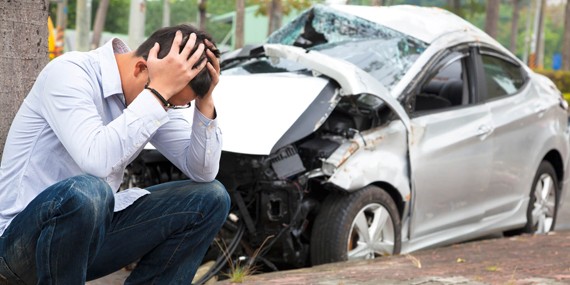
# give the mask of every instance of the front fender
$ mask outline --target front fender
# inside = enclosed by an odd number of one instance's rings
[[[402,197],[410,197],[409,167],[407,153],[407,136],[405,127],[401,121],[395,121],[386,126],[383,126],[363,132],[345,143],[340,147],[328,158],[323,163],[323,172],[331,177],[326,181],[350,192],[355,191],[375,182],[384,182],[388,183],[397,189]]]

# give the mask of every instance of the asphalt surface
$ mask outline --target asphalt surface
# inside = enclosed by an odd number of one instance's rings
[[[295,270],[275,272],[248,276],[242,284],[280,284],[357,285],[411,284],[415,285],[456,284],[471,284],[475,285],[488,284],[522,285],[539,284],[549,285],[570,284],[570,231],[561,231],[545,235],[526,235],[507,238],[496,238],[470,242],[444,247],[419,251],[413,253],[371,260],[336,263]],[[122,283],[130,272],[124,270],[89,283],[89,285],[117,285]],[[213,282],[218,285],[233,284],[229,280]]]

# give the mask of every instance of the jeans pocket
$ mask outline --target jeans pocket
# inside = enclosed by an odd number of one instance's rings
[[[3,257],[0,257],[0,285],[7,285],[11,284],[24,285],[24,283],[18,276],[14,274],[8,266]]]

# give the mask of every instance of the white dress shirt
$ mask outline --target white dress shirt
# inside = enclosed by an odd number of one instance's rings
[[[76,175],[89,174],[103,178],[115,192],[115,211],[121,210],[149,192],[145,190],[118,191],[126,167],[143,149],[149,141],[167,158],[192,180],[199,182],[208,182],[214,179],[218,171],[222,138],[216,120],[211,120],[202,115],[198,110],[194,112],[193,123],[187,121],[182,114],[183,110],[165,110],[152,93],[145,89],[126,108],[118,67],[114,54],[129,52],[128,47],[118,39],[113,39],[98,49],[88,52],[69,52],[53,60],[42,70],[30,92],[23,102],[11,126],[3,153],[0,169],[0,235],[12,219],[26,207],[29,202],[45,189],[59,181]]]

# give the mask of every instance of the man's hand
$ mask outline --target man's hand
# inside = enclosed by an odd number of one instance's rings
[[[207,46],[206,53],[211,62],[212,63],[208,62],[206,66],[210,74],[212,81],[210,88],[206,95],[202,98],[196,97],[196,103],[197,107],[203,115],[213,120],[215,116],[214,108],[214,104],[213,100],[212,93],[219,81],[220,70],[220,66],[218,58],[214,54],[211,50],[216,48],[212,43],[207,40],[205,42]]]
[[[182,51],[179,50],[183,39],[181,31],[177,31],[169,53],[163,58],[159,60],[157,56],[161,46],[156,42],[154,46],[149,52],[147,63],[149,78],[149,86],[155,89],[167,100],[182,90],[206,65],[207,61],[203,60],[196,68],[192,68],[199,60],[204,51],[204,44],[200,44],[195,52],[190,56],[192,50],[196,43],[196,36],[193,32],[189,38]]]

